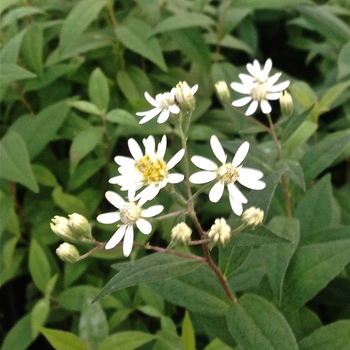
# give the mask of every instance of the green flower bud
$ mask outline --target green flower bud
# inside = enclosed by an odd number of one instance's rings
[[[82,238],[81,234],[76,232],[73,232],[69,224],[69,220],[67,218],[59,216],[53,216],[55,217],[51,219],[50,227],[51,229],[54,233],[65,241],[71,242],[73,243],[80,242]]]
[[[224,246],[229,242],[231,234],[231,229],[224,218],[220,218],[222,219],[216,219],[214,223],[208,233],[208,237],[209,237],[211,242],[210,242],[212,246],[216,245],[220,246]]]
[[[182,245],[187,245],[190,241],[192,231],[191,229],[186,223],[182,222],[173,227],[171,231],[171,235],[172,243]]]
[[[264,211],[259,208],[253,207],[251,207],[245,211],[242,215],[242,221],[244,225],[253,229],[260,225],[263,221],[264,217]]]
[[[68,215],[69,218],[68,223],[74,235],[81,237],[81,240],[86,241],[92,241],[93,239],[92,235],[91,234],[91,226],[87,219],[83,216],[79,214],[75,213]]]
[[[293,110],[293,101],[291,95],[285,90],[281,92],[281,93],[279,101],[280,101],[280,105],[282,114],[286,117],[288,117],[292,114]]]
[[[218,81],[215,85],[216,91],[218,96],[222,103],[228,103],[230,100],[230,93],[228,89],[228,87],[225,81]]]
[[[175,88],[175,98],[177,103],[182,111],[187,112],[193,111],[195,108],[195,99],[193,95],[197,90],[197,86],[195,86],[191,89],[187,83],[187,82],[183,81],[178,83]]]
[[[62,243],[56,250],[56,253],[57,255],[62,261],[70,263],[74,263],[78,261],[80,256],[78,251],[76,247],[74,245],[64,242],[66,243]]]

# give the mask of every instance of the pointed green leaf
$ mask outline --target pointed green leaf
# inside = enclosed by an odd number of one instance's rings
[[[220,269],[226,278],[232,274],[238,267],[242,265],[249,255],[254,246],[238,246],[234,245],[231,239],[228,245],[219,249],[219,261]]]
[[[182,325],[181,340],[184,349],[189,350],[196,350],[195,338],[195,334],[194,330],[188,311],[186,311],[183,321]]]
[[[323,113],[329,111],[331,107],[334,102],[350,85],[350,80],[337,84],[328,90],[326,92],[322,97],[319,103],[319,109],[321,113]]]
[[[105,118],[109,121],[115,123],[122,125],[136,126],[137,128],[138,124],[134,116],[129,113],[128,111],[121,109],[114,109],[110,111],[109,111]]]
[[[100,68],[96,68],[90,76],[88,89],[89,93],[89,97],[93,104],[95,104],[99,109],[104,111],[107,110],[109,99],[109,88],[108,81],[106,77]]]
[[[45,323],[49,314],[50,310],[50,302],[47,298],[43,298],[36,302],[34,306],[31,311],[31,326],[33,334],[33,338],[37,336],[40,330],[40,329]]]
[[[34,192],[38,192],[39,188],[31,168],[28,152],[25,143],[19,134],[14,131],[9,131],[1,141],[0,146],[0,177],[10,181],[18,182],[27,187]]]
[[[23,7],[19,7],[12,9],[5,14],[2,19],[0,26],[1,29],[4,28],[14,22],[21,18],[37,14],[45,14],[45,12],[39,8],[29,6],[25,6]]]
[[[21,67],[11,63],[1,63],[0,68],[1,84],[4,85],[18,80],[35,78],[37,76],[36,75],[29,71]]]
[[[21,44],[24,35],[26,31],[25,29],[23,30],[17,34],[2,47],[0,54],[0,60],[1,64],[15,64],[17,61]]]
[[[349,63],[348,57],[350,57],[350,41],[349,41],[342,47],[338,55],[337,62],[337,80],[340,80],[346,77],[350,74]]]
[[[103,111],[99,109],[96,105],[88,101],[69,101],[69,105],[83,112],[100,116],[101,115],[103,114]]]
[[[54,175],[49,169],[42,165],[38,164],[33,164],[32,167],[33,172],[36,179],[37,179],[38,183],[44,186],[53,187],[58,186],[58,183]]]
[[[304,178],[304,174],[299,162],[291,159],[281,159],[278,163],[278,168],[286,169],[285,174],[285,176],[295,183],[296,184],[304,191],[306,190],[305,182]]]
[[[58,330],[46,328],[41,328],[41,332],[55,350],[85,350],[88,348],[88,344],[84,342],[74,334],[69,332]]]
[[[282,314],[271,303],[259,296],[252,294],[245,294],[239,299],[237,303],[230,308],[227,315],[228,328],[235,339],[242,349],[257,350],[299,350],[293,333],[288,323]]]
[[[256,9],[263,8],[277,8],[295,5],[299,3],[304,3],[308,1],[306,0],[263,0],[265,1],[257,0],[235,0],[234,4],[234,7],[243,8],[252,8]]]
[[[154,253],[124,266],[123,270],[116,274],[104,287],[94,301],[98,300],[104,296],[117,290],[142,283],[147,283],[155,281],[167,279],[185,274],[198,268],[203,263],[200,261],[190,259],[186,259],[175,255],[163,253]]]
[[[132,350],[137,349],[148,343],[153,340],[158,338],[158,336],[144,332],[136,331],[122,331],[124,332],[119,332],[111,335],[106,338],[102,343],[98,349],[101,350],[109,350],[113,349],[124,350]]]

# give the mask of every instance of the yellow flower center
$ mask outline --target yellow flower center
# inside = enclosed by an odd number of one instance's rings
[[[227,163],[218,168],[217,173],[219,180],[222,184],[227,185],[231,183],[235,183],[237,181],[239,174],[239,173],[236,167],[234,167],[231,163]]]
[[[134,165],[143,175],[143,180],[144,184],[148,185],[152,183],[156,183],[157,184],[161,182],[161,181],[168,176],[168,168],[166,162],[161,159],[152,160],[149,155],[145,155]]]
[[[120,217],[123,224],[130,225],[134,225],[139,218],[140,218],[142,213],[142,209],[134,202],[127,202],[120,210]]]
[[[261,102],[262,101],[266,98],[267,91],[264,84],[258,84],[256,87],[252,88],[251,93],[252,98],[257,101]]]

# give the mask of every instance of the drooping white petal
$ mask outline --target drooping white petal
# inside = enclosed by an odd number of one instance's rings
[[[254,114],[258,107],[258,101],[254,100],[253,100],[244,114],[248,116]]]
[[[232,164],[234,167],[238,167],[243,161],[247,155],[249,150],[249,147],[250,145],[248,141],[245,141],[238,149],[233,159]]]
[[[166,151],[167,143],[167,139],[165,135],[164,134],[161,140],[158,145],[156,156],[159,159],[163,159]]]
[[[107,250],[114,248],[123,238],[124,237],[127,226],[125,225],[120,226],[118,229],[113,235],[107,243],[105,247],[106,251]]]
[[[272,110],[272,108],[270,104],[267,100],[262,100],[260,103],[260,107],[263,113],[266,114],[270,113]]]
[[[269,92],[280,92],[286,89],[287,89],[290,84],[290,81],[288,80],[286,81],[273,86],[270,89],[269,87]]]
[[[227,155],[226,155],[224,150],[220,142],[216,136],[214,135],[212,135],[210,141],[211,147],[214,154],[217,158],[222,164],[225,164],[227,159]]]
[[[230,195],[231,196],[237,201],[241,202],[242,203],[247,203],[248,201],[247,199],[237,187],[235,184],[230,183],[227,187]]]
[[[146,112],[137,112],[136,114],[139,116],[144,116],[139,122],[139,124],[143,124],[154,118],[156,116],[163,110],[159,108],[155,108]]]
[[[192,174],[189,178],[190,182],[194,184],[202,184],[210,182],[214,180],[217,176],[215,172],[207,171],[202,171]]]
[[[257,169],[256,169],[244,167],[238,170],[239,172],[239,177],[252,179],[254,180],[258,180],[262,178],[263,176],[263,172]]]
[[[198,168],[209,171],[213,171],[217,170],[218,166],[211,160],[207,158],[200,156],[193,156],[191,159],[192,163],[198,167]]]
[[[161,124],[167,121],[169,117],[170,113],[169,110],[165,109],[160,113],[160,114],[157,120],[158,123]]]
[[[105,194],[106,199],[114,206],[119,209],[120,209],[124,206],[125,202],[123,198],[118,194],[115,192],[111,191],[107,191]]]
[[[103,224],[110,224],[115,223],[120,220],[120,214],[117,212],[108,212],[110,213],[106,213],[98,215],[96,219],[99,222]]]
[[[169,170],[173,168],[174,166],[180,162],[184,155],[184,149],[180,149],[167,163],[167,165]]]
[[[182,182],[184,180],[184,176],[185,175],[176,173],[172,173],[168,175],[168,182],[173,184]]]
[[[137,228],[144,234],[146,235],[150,233],[152,230],[152,225],[146,220],[142,218],[141,218],[137,220],[136,223]]]
[[[260,180],[255,180],[247,178],[239,178],[237,181],[244,186],[250,189],[257,190],[261,190],[265,188],[266,186],[265,182],[264,182]]]
[[[238,201],[233,197],[230,194],[229,196],[229,200],[232,211],[238,216],[241,216],[243,212],[243,208],[242,203]]]
[[[130,254],[132,250],[134,237],[134,229],[132,225],[128,225],[126,228],[123,244],[123,253],[125,257],[128,257]]]
[[[141,149],[139,145],[136,141],[135,139],[131,138],[128,140],[128,144],[129,150],[133,158],[137,161],[142,157],[143,157],[143,154]]]
[[[232,102],[232,105],[236,107],[240,107],[245,105],[249,103],[252,99],[252,97],[250,96],[246,96],[248,97],[244,97],[239,99]]]
[[[250,94],[251,90],[251,86],[249,84],[249,86],[234,82],[230,84],[231,88],[236,91],[243,94]]]
[[[154,98],[150,96],[148,92],[146,92],[145,91],[144,96],[149,103],[153,106],[156,107],[158,107],[158,105],[155,99]]]
[[[155,205],[143,210],[142,211],[142,217],[148,218],[151,217],[155,216],[162,212],[164,209],[163,205]]]
[[[211,189],[209,193],[209,200],[214,203],[217,203],[221,198],[223,194],[224,189],[225,185],[220,182],[218,182],[214,184],[214,185]]]

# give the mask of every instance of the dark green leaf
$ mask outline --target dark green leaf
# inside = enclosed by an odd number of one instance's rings
[[[227,317],[228,326],[231,333],[242,349],[257,350],[299,350],[293,333],[288,323],[284,317],[271,303],[259,296],[251,294],[246,294],[239,299],[237,303],[230,308]]]
[[[29,6],[26,6],[22,7],[18,7],[7,12],[5,16],[3,16],[1,23],[0,28],[4,28],[9,25],[13,22],[24,17],[36,14],[44,14],[45,12],[38,8]]]
[[[89,93],[89,97],[93,104],[95,104],[99,109],[104,111],[107,109],[109,100],[109,88],[108,81],[106,77],[103,73],[100,68],[96,68],[90,76],[88,89]]]
[[[41,328],[41,332],[52,346],[56,350],[86,350],[88,347],[87,343],[84,342],[74,334],[69,332],[58,330],[46,328]]]
[[[36,179],[37,179],[38,183],[44,186],[53,187],[58,186],[58,182],[53,174],[49,169],[42,165],[38,164],[33,164],[32,167],[33,172]]]
[[[17,61],[21,44],[24,35],[26,31],[24,30],[17,34],[2,47],[0,54],[0,60],[1,64],[15,64]],[[3,4],[2,2],[2,6],[3,8]]]
[[[99,116],[103,114],[103,111],[100,109],[94,104],[88,101],[69,101],[69,105],[83,112],[96,115],[100,115]]]
[[[115,123],[122,125],[137,126],[138,126],[138,124],[134,116],[129,113],[128,111],[121,109],[114,109],[110,111],[109,111],[105,118],[109,121]]]
[[[350,57],[350,41],[349,41],[342,47],[339,53],[337,60],[337,80],[340,80],[346,77],[350,74],[348,57]]]
[[[286,169],[285,174],[286,177],[290,179],[296,184],[304,191],[306,190],[303,171],[300,165],[297,161],[290,159],[282,159],[278,162],[278,166],[282,169]]]
[[[11,63],[2,63],[0,67],[1,84],[4,85],[18,80],[35,78],[37,76],[36,75],[29,71],[21,67]]]
[[[99,350],[108,350],[112,349],[125,350],[132,350],[137,349],[143,345],[148,343],[153,340],[158,338],[158,336],[150,334],[145,332],[135,331],[125,331],[123,332],[119,332],[111,335],[106,338],[102,343],[99,348]]]
[[[227,246],[223,247],[219,250],[219,261],[220,269],[226,278],[232,274],[238,267],[242,265],[250,253],[254,246],[238,246],[234,245],[231,239]]]
[[[36,302],[34,306],[31,311],[31,326],[33,333],[36,337],[38,333],[39,333],[40,329],[45,323],[49,314],[50,310],[50,302],[48,298],[43,298]]]
[[[350,85],[350,80],[338,84],[334,86],[333,86],[325,92],[321,99],[319,103],[319,107],[320,113],[323,113],[328,111],[331,109],[332,105],[336,100]]]
[[[291,6],[295,5],[299,3],[307,3],[307,2],[311,3],[311,1],[305,0],[266,0],[262,1],[258,0],[236,0],[234,3],[234,7],[243,8],[253,8],[257,9],[262,8],[278,8],[287,6]]]

